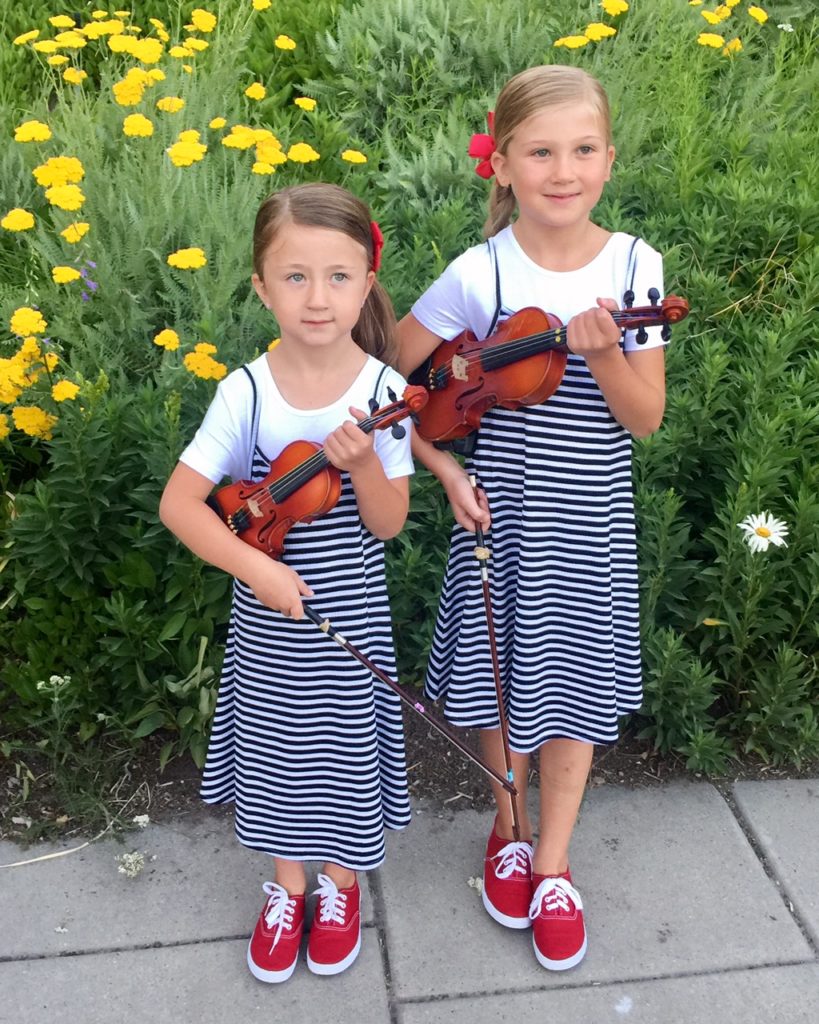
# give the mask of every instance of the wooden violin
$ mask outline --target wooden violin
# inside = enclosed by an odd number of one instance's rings
[[[270,465],[270,472],[259,482],[242,480],[226,486],[208,497],[205,502],[239,538],[274,558],[279,558],[284,549],[285,534],[297,522],[310,522],[334,507],[341,494],[341,473],[327,458],[321,445],[310,441],[300,440],[288,444]],[[391,427],[396,437],[404,437],[404,428],[398,425],[400,420],[416,414],[427,403],[427,393],[424,387],[407,385],[401,399],[396,402],[394,393],[387,391],[393,403],[381,408],[371,408],[371,415],[358,423],[359,428],[366,433]]]
[[[426,440],[437,443],[465,437],[477,429],[484,412],[496,405],[511,409],[543,402],[556,391],[562,379],[568,355],[566,329],[557,317],[536,307],[526,307],[514,314],[485,339],[480,340],[468,329],[452,340],[440,344],[425,363],[410,375],[410,381],[427,387],[429,399],[417,420],[417,433]],[[659,303],[659,293],[653,288],[648,292],[653,305],[629,308],[611,313],[616,324],[624,330],[637,329],[637,343],[646,341],[645,328],[663,324],[663,338],[668,339],[671,324],[684,320],[690,310],[687,301],[679,296],[668,296]]]

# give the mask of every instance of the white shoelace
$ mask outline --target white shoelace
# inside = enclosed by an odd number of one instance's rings
[[[529,910],[529,916],[531,920],[535,920],[541,912],[541,903],[547,912],[561,910],[567,912],[571,911],[570,900],[577,910],[583,910],[583,905],[579,893],[569,881],[561,877],[545,877],[539,884],[533,896]]]
[[[320,887],[313,892],[319,896],[319,922],[324,923],[333,922],[341,925],[345,925],[347,895],[339,892],[336,885],[330,877],[321,873],[316,876]]]
[[[276,929],[271,946],[271,952],[276,945],[284,929],[291,931],[295,909],[295,901],[283,887],[273,882],[264,882],[263,887],[264,892],[270,897],[263,912],[265,924],[268,929]]]
[[[505,879],[516,873],[528,877],[531,872],[531,866],[533,854],[533,848],[531,844],[524,842],[510,842],[500,850],[491,859],[496,862],[493,868],[498,879]]]

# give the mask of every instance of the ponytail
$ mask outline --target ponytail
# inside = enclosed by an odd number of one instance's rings
[[[495,180],[492,187],[489,200],[489,212],[483,228],[484,238],[492,237],[510,224],[517,204],[511,186],[502,186]]]
[[[359,318],[351,333],[354,341],[366,352],[384,363],[395,366],[398,352],[396,330],[397,322],[392,303],[386,291],[376,278],[366,299]]]

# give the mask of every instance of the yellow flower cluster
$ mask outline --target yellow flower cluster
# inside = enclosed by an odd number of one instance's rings
[[[15,310],[9,322],[9,329],[12,334],[22,337],[44,333],[47,327],[47,322],[38,310],[24,306]]]
[[[341,154],[341,159],[347,162],[355,164],[367,163],[367,157],[359,151],[350,149],[346,149]]]
[[[307,97],[299,97],[294,100],[295,105],[306,111],[313,111],[317,105],[317,101],[315,99]]]
[[[292,50],[296,48],[296,42],[291,37],[281,34],[274,39],[274,46],[279,49],[286,50]]]
[[[600,7],[610,16],[615,17],[626,12],[629,8],[629,4],[624,0],[601,0]]]
[[[14,141],[19,142],[37,142],[49,140],[52,136],[50,128],[45,124],[36,120],[29,120],[18,125],[15,129]]]
[[[264,99],[266,95],[266,90],[265,86],[258,82],[255,82],[245,90],[245,95],[250,99],[257,101]]]
[[[167,257],[167,262],[170,266],[180,269],[194,270],[203,267],[207,262],[207,258],[203,250],[198,247],[190,247],[177,250]]]
[[[139,113],[128,115],[124,118],[122,129],[125,135],[131,137],[151,137],[154,131],[154,126],[151,120],[144,115]]]
[[[200,343],[195,346],[194,351],[186,354],[183,360],[183,364],[187,370],[202,379],[220,380],[227,374],[227,366],[215,360],[213,356],[217,351],[216,347],[208,343]]]
[[[63,79],[70,84],[79,85],[87,78],[87,73],[83,70],[70,67],[63,72]]]
[[[81,277],[80,272],[75,268],[68,266],[56,266],[52,268],[52,277],[55,283],[60,284],[65,284],[73,282]]]
[[[176,113],[184,107],[185,103],[184,99],[177,97],[164,97],[156,102],[156,107],[161,111],[167,113]]]
[[[56,156],[50,158],[43,163],[33,169],[32,173],[39,185],[46,188],[76,183],[82,180],[85,172],[82,163],[78,158],[70,156]]]
[[[158,346],[163,348],[167,351],[174,351],[178,349],[180,344],[180,340],[178,334],[172,329],[166,328],[160,332],[154,337],[153,342]]]
[[[62,380],[53,386],[51,391],[52,397],[56,402],[61,402],[67,400],[73,400],[76,396],[80,389],[78,385],[72,382],[66,380]]]
[[[299,142],[290,146],[287,155],[287,159],[299,163],[308,163],[320,159],[320,154],[313,149],[309,144],[303,142]]]
[[[90,229],[90,225],[86,222],[74,222],[60,232],[61,236],[70,244],[75,244],[79,242]]]
[[[32,213],[24,209],[18,207],[11,210],[0,220],[0,226],[6,230],[17,232],[33,229],[35,223],[35,219]]]
[[[71,211],[79,209],[83,204],[85,200],[85,196],[81,189],[75,184],[66,184],[64,185],[56,185],[46,189],[45,195],[50,204],[64,210]]]
[[[252,5],[255,10],[260,12],[270,8],[273,0],[252,0]]]
[[[190,166],[194,163],[202,160],[208,148],[199,141],[200,133],[194,130],[186,130],[179,134],[177,141],[166,150],[173,164],[178,167],[185,167]]]
[[[12,418],[16,428],[29,436],[47,440],[52,438],[52,430],[57,421],[57,417],[48,413],[40,407],[32,405],[33,406],[15,406],[12,410]]]

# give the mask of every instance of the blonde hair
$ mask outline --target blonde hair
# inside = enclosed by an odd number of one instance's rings
[[[365,248],[369,268],[373,267],[374,253],[370,211],[364,203],[346,189],[333,184],[316,182],[288,187],[266,198],[257,212],[253,236],[253,264],[256,274],[261,278],[265,253],[281,229],[288,224],[326,228],[344,233]],[[396,319],[390,298],[376,278],[366,299],[359,318],[351,333],[354,341],[366,352],[386,363],[394,364],[397,356]]]
[[[523,121],[546,108],[587,101],[601,119],[605,130],[607,146],[612,144],[610,110],[607,96],[601,84],[593,77],[581,69],[562,65],[544,65],[527,69],[509,80],[498,95],[494,113],[495,150],[504,155],[516,129]],[[483,229],[484,237],[488,238],[496,234],[510,223],[517,204],[510,186],[501,186],[495,179],[490,195],[488,216]]]

